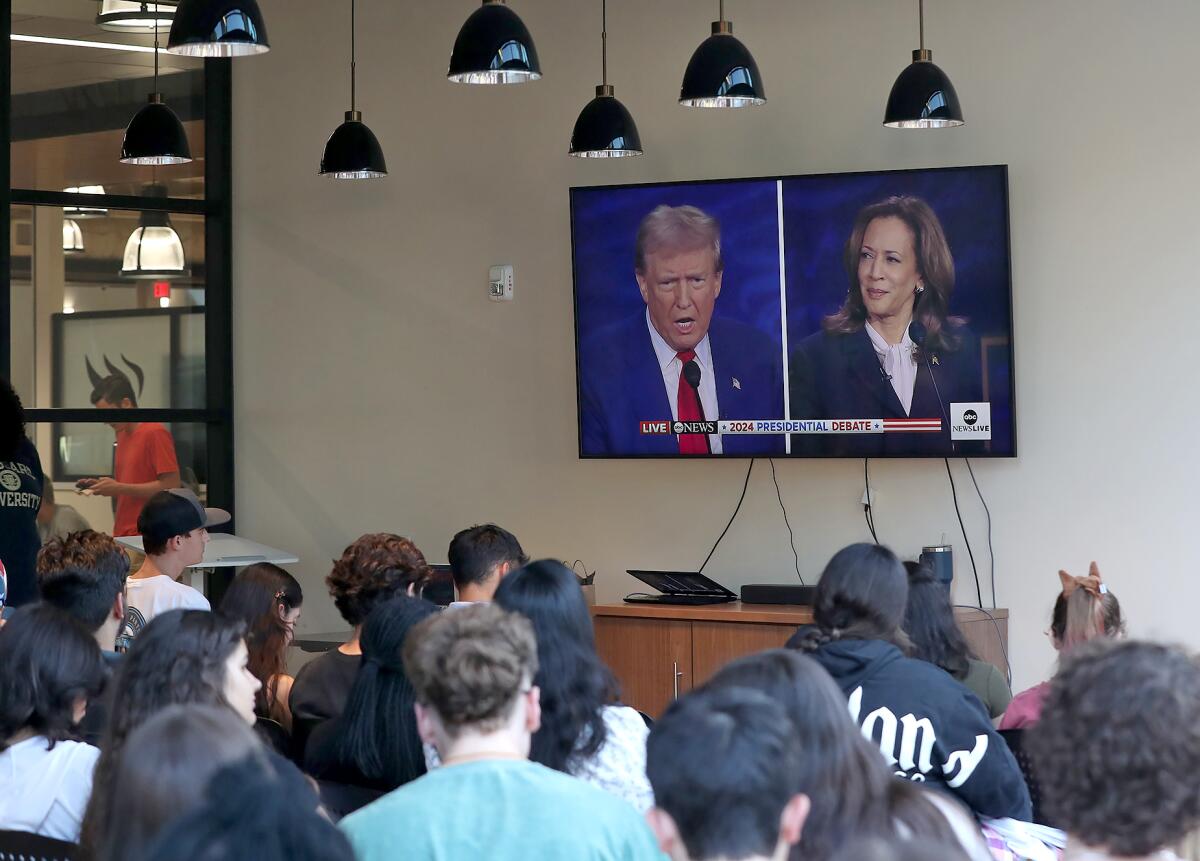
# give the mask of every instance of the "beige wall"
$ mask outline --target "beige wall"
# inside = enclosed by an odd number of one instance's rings
[[[916,44],[915,3],[898,0],[742,0],[726,7],[762,68],[771,102],[763,108],[729,112],[687,110],[674,104],[684,65],[714,16],[716,2],[610,2],[611,80],[639,123],[647,154],[636,161],[581,162],[565,156],[572,123],[598,81],[598,1],[512,0],[535,36],[547,78],[535,84],[500,89],[451,85],[443,77],[454,36],[475,2],[360,2],[359,105],[386,149],[391,176],[381,182],[338,183],[316,177],[322,145],[348,106],[346,25],[328,0],[263,0],[273,51],[235,64],[235,320],[238,498],[242,533],[295,552],[310,597],[303,627],[312,632],[341,625],[320,584],[331,557],[363,531],[392,530],[409,535],[437,562],[457,528],[493,518],[516,532],[532,554],[582,560],[599,570],[600,598],[615,599],[633,588],[625,567],[692,568],[701,562],[736,502],[746,463],[582,462],[577,459],[568,192],[572,185],[993,163],[1010,164],[1020,459],[975,465],[994,518],[998,604],[1012,608],[1013,659],[1018,687],[1042,678],[1054,658],[1043,636],[1060,566],[1080,571],[1097,558],[1131,619],[1131,630],[1200,644],[1195,542],[1196,321],[1200,111],[1196,110],[1193,34],[1200,30],[1200,8],[1188,0],[933,0],[927,4],[927,42],[958,87],[969,125],[953,132],[902,132],[879,126],[887,91]],[[778,463],[806,578],[812,581],[832,551],[867,536],[860,506],[862,463]],[[973,599],[968,563],[940,461],[875,463],[879,538],[907,556],[944,535],[957,549],[959,600]],[[707,571],[727,585],[792,579],[792,557],[766,464],[758,464],[743,511]],[[986,569],[985,520],[963,469],[959,496],[981,568]],[[505,261],[516,266],[516,300],[502,305],[486,300],[487,266]]]

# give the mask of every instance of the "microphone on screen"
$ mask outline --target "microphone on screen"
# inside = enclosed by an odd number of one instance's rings
[[[694,359],[684,364],[682,370],[682,375],[689,386],[697,391],[700,384],[702,373],[701,368]]]

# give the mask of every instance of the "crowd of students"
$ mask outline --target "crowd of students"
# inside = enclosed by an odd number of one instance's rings
[[[459,599],[444,609],[421,598],[431,569],[413,542],[393,534],[365,534],[347,547],[326,579],[332,601],[354,633],[290,677],[286,658],[305,599],[297,580],[276,565],[253,565],[239,573],[215,609],[176,579],[206,540],[205,525],[220,517],[180,489],[152,497],[140,515],[149,534],[144,576],[130,575],[128,555],[107,535],[85,530],[50,541],[36,560],[40,601],[18,608],[0,629],[0,828],[77,844],[74,857],[104,861],[156,859],[535,859],[546,858],[820,861],[985,861],[990,858],[1165,859],[1200,820],[1200,662],[1184,649],[1126,638],[1119,604],[1094,565],[1086,578],[1061,573],[1049,631],[1061,661],[1054,678],[1012,698],[1004,673],[973,656],[956,625],[947,592],[924,568],[905,565],[880,544],[853,544],[831,558],[817,586],[813,619],[783,647],[736,660],[672,704],[656,722],[623,704],[616,680],[597,654],[588,607],[575,574],[560,562],[529,559],[514,535],[490,524],[456,534],[448,551]],[[1020,828],[1033,820],[1032,783],[1042,827]]]

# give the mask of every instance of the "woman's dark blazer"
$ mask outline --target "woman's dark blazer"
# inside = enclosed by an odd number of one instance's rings
[[[949,427],[950,403],[955,402],[977,402],[982,400],[982,368],[979,340],[963,325],[952,330],[959,342],[957,349],[931,350],[919,361],[910,413],[906,414],[883,370],[865,328],[853,334],[838,334],[820,331],[802,340],[789,362],[790,419],[848,418],[941,418],[942,433],[925,432],[833,435],[793,435],[792,454],[856,457],[907,456],[937,457],[980,453],[982,442],[951,442]]]

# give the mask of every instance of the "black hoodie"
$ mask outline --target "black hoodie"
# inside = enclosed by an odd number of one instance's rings
[[[979,815],[996,818],[1007,817],[1030,822],[1032,817],[1030,796],[1018,764],[1002,738],[996,732],[984,706],[973,693],[935,665],[906,657],[892,644],[878,640],[851,640],[829,641],[810,653],[831,675],[848,697],[851,714],[865,736],[877,744],[897,775],[951,792]]]

